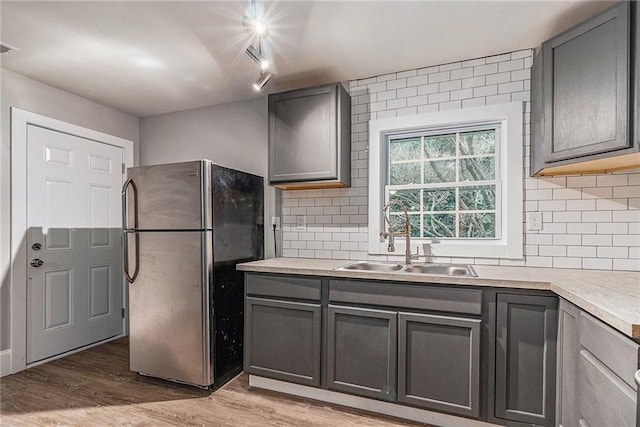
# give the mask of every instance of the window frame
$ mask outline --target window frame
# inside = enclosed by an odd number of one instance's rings
[[[495,240],[501,238],[502,228],[502,218],[500,206],[502,206],[502,187],[500,170],[501,160],[500,152],[501,144],[501,122],[495,121],[489,121],[469,125],[432,128],[410,132],[395,132],[386,134],[386,144],[385,148],[387,159],[385,172],[384,201],[385,205],[389,203],[390,189],[402,191],[416,189],[422,190],[437,189],[451,189],[455,191],[457,200],[459,200],[459,189],[467,187],[495,186],[495,208],[489,212],[494,213],[495,223],[495,237],[464,238],[456,237],[434,237],[440,240],[459,240],[463,239],[475,241],[480,240]],[[493,180],[469,181],[452,181],[443,183],[399,184],[389,184],[391,173],[391,140],[417,138],[421,139],[436,136],[443,136],[449,134],[458,134],[473,132],[486,131],[492,129],[495,133],[495,147],[493,156],[485,154],[466,156],[460,154],[459,139],[456,143],[456,155],[452,157],[441,157],[430,159],[424,156],[423,145],[421,144],[421,155],[418,161],[406,161],[406,163],[421,163],[431,160],[455,160],[484,157],[492,157],[494,161],[494,176]],[[456,234],[459,234],[459,214],[487,212],[474,210],[460,211],[458,203],[453,211],[430,211],[429,214],[456,214]],[[459,178],[460,170],[456,167],[456,179]],[[420,221],[422,225],[422,215],[426,212],[420,211]],[[420,237],[412,237],[413,239],[424,240]],[[390,212],[389,215],[399,214]]]
[[[388,141],[389,136],[402,134],[406,135],[432,131],[436,132],[446,129],[472,127],[490,123],[499,123],[500,129],[496,151],[496,171],[498,176],[501,207],[496,202],[496,214],[500,210],[501,226],[501,234],[494,239],[462,238],[438,240],[440,244],[433,246],[433,254],[438,257],[495,258],[523,259],[523,172],[524,164],[523,153],[524,113],[523,102],[514,102],[431,113],[371,120],[369,124],[369,169],[368,252],[372,255],[400,255],[405,251],[403,239],[396,239],[396,253],[387,253],[387,244],[380,234],[384,229],[384,217],[381,210],[386,200],[387,168],[389,164]],[[411,238],[415,244],[428,243],[432,239],[418,238]]]

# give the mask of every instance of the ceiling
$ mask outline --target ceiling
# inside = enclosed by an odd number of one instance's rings
[[[251,87],[259,75],[259,68],[244,53],[252,38],[241,22],[248,9],[248,1],[79,1],[62,2],[1,0],[1,41],[21,49],[1,56],[3,68],[141,117],[259,97]],[[272,62],[275,76],[265,89],[270,92],[336,81],[343,81],[512,51],[537,46],[544,40],[608,7],[611,2],[559,1],[267,1],[258,5],[269,27],[269,35],[265,42],[265,53]]]

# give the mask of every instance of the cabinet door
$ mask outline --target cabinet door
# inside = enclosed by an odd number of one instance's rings
[[[398,313],[398,401],[431,409],[440,410],[463,415],[477,417],[479,413],[480,347],[480,320],[432,315]]]
[[[557,297],[510,294],[498,294],[496,305],[495,392],[495,416],[502,419],[547,426],[552,426],[554,422],[555,402],[555,379],[557,316]]]
[[[543,44],[543,78],[544,118],[543,122],[544,144],[544,161],[551,162],[579,157],[630,147],[629,128],[629,104],[630,66],[629,37],[630,23],[629,2],[620,2],[619,5],[548,41]]]
[[[320,386],[321,341],[321,304],[293,302],[247,297],[245,311],[245,352],[244,369],[247,373],[314,386]]]
[[[577,425],[589,427],[599,426],[636,427],[636,391],[631,388],[590,352],[584,348],[580,350],[579,359],[578,401],[579,421]]]
[[[558,349],[556,394],[557,398],[556,403],[556,414],[558,426],[563,427],[578,426],[577,388],[578,384],[578,362],[580,346],[579,339],[579,309],[566,301],[561,300],[559,307],[558,332]]]
[[[635,144],[640,147],[640,27],[640,6],[637,2],[633,2],[632,5],[635,10],[635,25],[633,26],[635,33],[635,37],[633,38],[635,47],[635,62],[634,66],[635,82],[635,91],[633,105],[635,109]]]
[[[336,129],[337,85],[320,87],[287,92],[269,96],[269,165],[271,182],[282,182],[337,179],[337,133]]]
[[[394,401],[396,397],[396,360],[397,338],[397,313],[389,311],[346,307],[328,305],[327,382],[329,389],[375,398]]]

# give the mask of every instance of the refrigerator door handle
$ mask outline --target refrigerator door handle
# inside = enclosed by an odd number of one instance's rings
[[[124,236],[123,237],[123,264],[126,280],[130,283],[134,283],[139,271],[139,237],[137,232],[138,224],[138,207],[137,188],[135,182],[130,178],[126,180],[123,186],[122,193],[122,209],[123,215],[122,220]],[[133,229],[135,244],[135,269],[133,275],[129,275],[129,255],[128,234],[131,232],[128,226],[128,219],[127,198],[129,185],[132,187],[133,193],[133,212],[134,220]]]

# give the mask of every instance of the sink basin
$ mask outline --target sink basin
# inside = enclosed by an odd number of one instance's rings
[[[452,264],[412,264],[404,267],[402,271],[408,273],[429,274],[436,275],[459,276],[464,276],[477,277],[477,274],[471,265]]]
[[[460,264],[417,264],[403,265],[396,263],[373,261],[357,261],[337,268],[337,270],[350,271],[368,271],[392,273],[402,273],[451,276],[459,276],[478,277],[472,266]]]
[[[341,270],[369,271],[388,272],[393,272],[401,270],[404,266],[396,263],[392,263],[369,261],[357,261],[338,268],[336,269]]]

